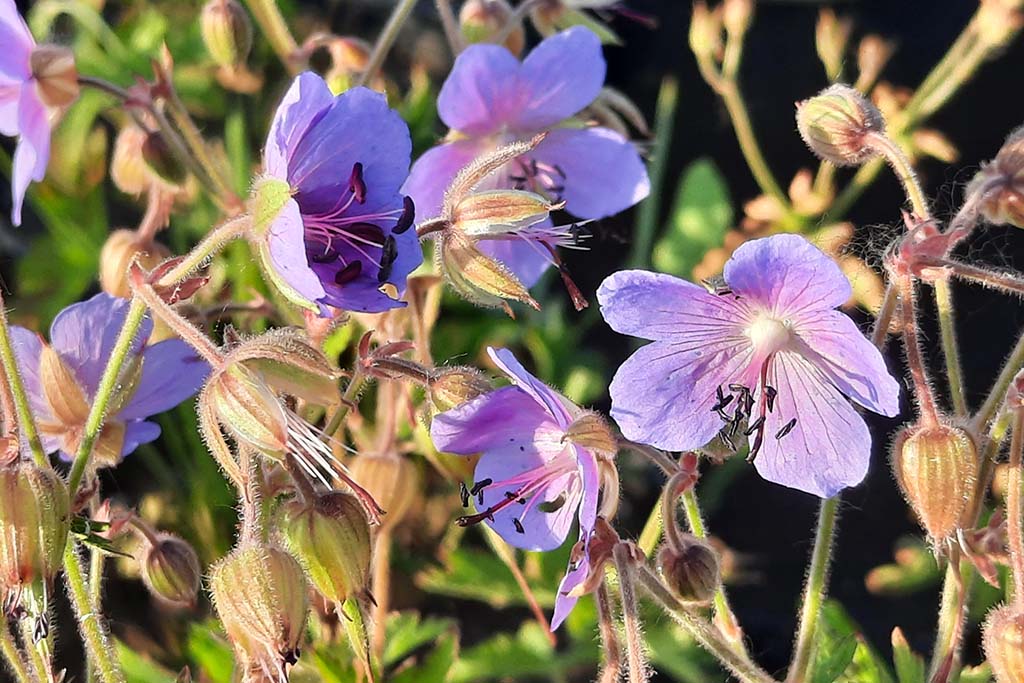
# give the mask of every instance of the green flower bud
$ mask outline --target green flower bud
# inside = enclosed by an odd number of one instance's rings
[[[492,386],[485,378],[482,372],[474,368],[464,367],[452,367],[439,370],[428,382],[428,394],[432,405],[437,412],[444,412],[476,398],[492,390]]]
[[[215,608],[235,651],[241,667],[245,670],[258,670],[265,667],[271,671],[283,671],[285,666],[297,662],[309,609],[309,596],[306,575],[297,560],[286,552],[274,547],[251,546],[238,548],[212,568],[209,584]]]
[[[837,84],[822,91],[817,95],[797,104],[797,125],[801,136],[807,145],[817,156],[838,166],[854,166],[862,164],[877,155],[876,149],[870,142],[870,135],[884,132],[885,123],[880,111],[860,93],[847,85]]]
[[[238,362],[227,366],[213,375],[208,382],[199,401],[209,402],[218,420],[235,439],[274,459],[281,459],[288,448],[288,421],[284,406],[274,392],[258,374]]]
[[[462,6],[459,13],[459,22],[463,35],[468,43],[488,43],[492,37],[505,29],[514,16],[513,9],[506,0],[468,0]],[[503,44],[510,51],[517,56],[521,55],[525,47],[525,32],[521,19],[516,24],[509,33]]]
[[[306,566],[313,584],[322,595],[332,602],[340,604],[351,596],[364,593],[368,587],[372,549],[369,520],[362,506],[353,495],[337,491],[317,496],[313,501],[294,501],[286,508],[282,531],[289,548]]]
[[[167,605],[175,607],[191,607],[195,605],[201,579],[201,570],[198,556],[192,546],[183,540],[170,534],[159,534],[151,541],[146,541],[140,564],[141,575],[146,586],[154,597]]]
[[[685,602],[703,603],[710,600],[721,583],[719,560],[717,554],[708,544],[691,536],[679,549],[668,545],[663,546],[658,554],[657,560],[659,569],[667,585],[679,599]]]
[[[252,24],[243,7],[235,0],[209,0],[203,7],[200,18],[200,26],[203,41],[209,53],[218,65],[229,68],[237,67],[245,62],[251,49],[253,36]]]
[[[1024,680],[1024,613],[1010,606],[1005,606],[991,611],[985,622],[983,644],[987,659],[990,664],[997,683],[1019,683]]]

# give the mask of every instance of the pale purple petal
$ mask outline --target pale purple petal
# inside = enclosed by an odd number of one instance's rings
[[[12,138],[18,134],[18,107],[22,85],[17,83],[5,85],[0,81],[0,135],[4,135]],[[0,74],[0,79],[2,79],[2,74]]]
[[[539,131],[549,128],[581,111],[596,99],[604,83],[606,68],[600,40],[596,34],[584,27],[574,27],[543,40],[525,59],[519,72],[520,107],[512,125],[518,131]]]
[[[308,71],[300,74],[295,78],[276,111],[268,136],[265,151],[265,167],[267,172],[278,179],[287,180],[288,174],[288,163],[292,151],[313,123],[320,119],[335,98],[323,79],[314,73]]]
[[[900,384],[890,373],[880,352],[861,332],[853,321],[844,313],[833,309],[796,318],[793,329],[806,346],[799,351],[834,383],[841,392],[872,411],[891,417],[899,414]]]
[[[45,176],[50,150],[50,128],[47,110],[36,94],[34,88],[23,87],[20,94],[18,116],[18,131],[19,137],[12,165],[12,222],[16,225],[20,225],[24,198],[31,181],[41,181]]]
[[[37,333],[19,326],[11,326],[10,331],[12,345],[21,378],[29,400],[30,406],[37,421],[52,422],[53,418],[50,408],[45,396],[39,373],[41,356],[45,343]]]
[[[496,349],[492,347],[488,347],[487,351],[492,360],[513,382],[517,386],[532,396],[537,403],[545,407],[549,415],[563,428],[568,426],[574,418],[567,409],[565,401],[559,394],[542,382],[537,379],[523,367],[511,352],[503,348]]]
[[[557,630],[569,615],[580,598],[569,594],[586,580],[590,572],[589,552],[585,551],[581,561],[575,566],[570,565],[558,588],[553,614],[550,626],[552,631]]]
[[[122,458],[134,451],[139,446],[154,441],[160,437],[161,429],[159,425],[153,422],[145,421],[131,421],[126,424],[125,429],[124,441],[121,454]]]
[[[597,292],[602,315],[609,326],[617,332],[645,339],[678,342],[691,342],[695,345],[731,338],[740,339],[743,335],[742,324],[750,315],[744,302],[729,297],[712,294],[703,287],[669,275],[640,270],[628,270],[614,273],[603,281]]]
[[[412,197],[415,203],[418,221],[438,217],[440,214],[445,192],[459,171],[471,162],[484,151],[484,144],[476,140],[461,140],[456,142],[443,144],[430,149],[417,159],[410,171],[409,175],[401,189],[402,193]]]
[[[496,260],[509,269],[520,281],[525,287],[529,288],[536,284],[545,271],[552,265],[551,258],[543,245],[517,237],[508,239],[492,240],[482,240],[477,243],[477,247],[486,255]]]
[[[309,265],[306,253],[304,228],[298,205],[294,199],[290,199],[272,223],[267,236],[267,246],[272,268],[283,281],[308,301],[317,302],[325,296],[324,286],[317,274]]]
[[[142,373],[135,392],[128,403],[117,415],[118,419],[127,420],[142,419],[171,409],[195,394],[201,387],[210,369],[208,364],[186,343],[178,339],[170,339],[145,348],[142,355]]]
[[[840,306],[850,298],[852,290],[848,280],[835,262],[803,237],[792,234],[782,234],[745,242],[734,253],[723,269],[725,280],[736,295],[751,298],[769,309],[779,318],[794,317],[805,311],[827,310]]]
[[[537,430],[542,427],[552,428],[556,426],[547,412],[532,396],[515,385],[495,390],[434,417],[431,424],[431,437],[436,448],[443,452],[466,455],[470,455],[512,443],[518,445],[530,441]]]
[[[74,372],[87,396],[91,397],[95,395],[100,379],[112,352],[126,316],[129,304],[126,300],[101,292],[86,301],[73,304],[60,312],[51,324],[50,337],[52,347]],[[152,331],[152,322],[148,318],[143,321],[129,354],[136,355]]]
[[[564,172],[564,190],[561,194],[566,203],[566,211],[583,219],[598,219],[618,213],[636,204],[650,193],[650,184],[646,169],[635,146],[617,133],[605,128],[596,127],[584,129],[558,129],[551,131],[535,150],[533,156],[551,166],[556,166]]]
[[[29,75],[28,54],[35,45],[33,37],[13,0],[0,0],[0,45],[4,46],[0,53],[0,72],[6,72],[13,67],[17,67],[17,74]]]
[[[593,530],[596,522],[598,509],[600,482],[600,474],[598,462],[593,453],[589,450],[574,446],[574,453],[583,487],[583,494],[578,517],[580,525],[581,535],[589,536]]]
[[[772,361],[769,372],[769,384],[778,390],[775,408],[766,415],[764,443],[754,462],[757,471],[767,480],[825,498],[833,496],[844,488],[859,484],[867,473],[871,452],[871,435],[863,419],[836,387],[816,368],[796,352],[780,352]],[[793,417],[797,421],[788,434],[775,438]],[[758,391],[754,400],[760,400]]]
[[[441,120],[451,128],[472,136],[483,136],[497,131],[505,124],[512,120],[519,110],[519,62],[506,48],[494,45],[475,44],[468,47],[458,56],[449,75],[443,85],[437,99],[438,112]]]
[[[684,343],[654,342],[636,351],[617,371],[609,388],[612,402],[611,414],[627,438],[666,450],[679,451],[702,447],[711,441],[724,425],[712,410],[718,389],[733,382],[753,386],[757,368],[751,367],[753,351],[751,344],[715,337],[702,341],[694,334],[692,339]]]

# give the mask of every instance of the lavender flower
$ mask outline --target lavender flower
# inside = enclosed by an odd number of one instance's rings
[[[401,295],[408,275],[422,262],[422,253],[415,230],[410,230],[415,215],[412,201],[398,192],[408,173],[411,145],[408,129],[397,113],[389,108],[383,95],[364,88],[354,88],[335,98],[321,77],[307,71],[296,78],[277,111],[266,143],[264,187],[275,184],[288,189],[275,191],[282,208],[270,222],[261,255],[274,282],[295,302],[328,316],[327,306],[362,312],[378,312],[405,305],[381,290],[384,285],[392,285]]]
[[[727,443],[744,433],[751,438],[750,455],[763,478],[826,498],[846,487],[858,484],[867,473],[872,441],[864,421],[847,399],[889,417],[899,413],[899,385],[886,368],[880,352],[864,337],[850,318],[835,308],[849,299],[852,290],[845,276],[833,261],[799,235],[778,235],[742,244],[725,266],[724,284],[712,291],[667,275],[627,270],[608,277],[597,293],[606,322],[617,331],[654,341],[633,354],[619,369],[611,383],[612,414],[627,438],[669,450],[699,449],[720,434]]]
[[[494,363],[511,379],[514,385],[500,388],[435,417],[430,428],[435,446],[441,451],[464,455],[483,454],[475,469],[476,480],[471,489],[462,489],[465,504],[474,496],[479,513],[459,519],[463,525],[484,521],[514,547],[538,551],[552,550],[564,542],[575,518],[580,522],[579,540],[560,588],[552,621],[553,630],[561,624],[579,598],[571,592],[586,579],[589,567],[588,549],[597,516],[600,480],[598,456],[566,440],[566,434],[573,422],[586,413],[528,373],[507,349],[487,349]]]
[[[542,41],[521,64],[506,48],[494,45],[472,45],[460,54],[438,97],[439,117],[452,129],[451,141],[431,149],[416,161],[402,190],[414,198],[421,216],[438,216],[445,192],[459,171],[480,156],[510,142],[529,140],[539,132],[554,128],[529,155],[523,155],[496,172],[480,186],[484,189],[524,189],[533,191],[556,203],[564,199],[566,211],[582,219],[597,219],[620,212],[646,197],[650,189],[646,170],[634,146],[616,132],[603,127],[559,126],[593,102],[602,88],[606,69],[599,38],[587,28],[575,27]],[[578,235],[574,230],[552,229],[548,221],[525,233],[497,235],[480,243],[481,251],[508,266],[524,285],[531,286],[554,260],[550,248],[559,245],[577,245]]]
[[[12,223],[20,225],[24,196],[31,181],[41,181],[45,175],[50,151],[51,125],[59,109],[71,103],[78,95],[77,73],[71,52],[67,49],[48,45],[38,46],[12,0],[0,0],[0,116],[0,134],[19,138],[12,165]]]
[[[16,326],[11,328],[14,350],[46,453],[60,451],[65,458],[72,458],[79,445],[86,418],[127,313],[128,301],[101,292],[87,301],[73,304],[60,312],[51,325],[49,345],[35,332]],[[201,387],[210,369],[183,340],[172,339],[149,345],[147,340],[152,331],[152,322],[146,319],[135,339],[121,383],[122,389],[111,409],[95,447],[97,463],[112,466],[140,445],[154,441],[160,434],[160,427],[146,418],[172,408],[194,394]]]

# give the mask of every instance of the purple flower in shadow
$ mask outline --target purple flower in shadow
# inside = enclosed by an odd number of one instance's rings
[[[430,428],[433,442],[440,451],[464,455],[483,454],[476,467],[473,487],[462,490],[465,504],[473,497],[479,514],[460,518],[463,525],[484,521],[513,547],[544,552],[558,547],[566,540],[574,520],[579,521],[579,543],[575,547],[566,576],[560,585],[551,626],[557,630],[579,598],[571,592],[586,579],[589,565],[588,548],[597,518],[600,481],[598,458],[592,451],[567,442],[564,435],[572,423],[585,412],[529,374],[508,350],[488,348],[491,359],[514,384],[496,390],[435,417]]]
[[[720,434],[726,443],[744,433],[750,440],[750,454],[760,475],[768,480],[826,498],[863,480],[869,465],[872,438],[863,419],[849,401],[889,417],[899,414],[899,383],[889,374],[882,356],[847,315],[835,309],[851,297],[850,283],[834,261],[798,235],[779,235],[744,243],[724,266],[724,285],[713,291],[670,276],[642,271],[623,271],[609,276],[597,292],[604,318],[615,331],[654,341],[638,350],[619,368],[611,384],[612,414],[626,438],[672,451],[699,449]]]
[[[328,316],[327,306],[362,312],[379,312],[405,305],[383,291],[384,285],[391,285],[399,296],[404,291],[407,276],[422,262],[422,252],[413,225],[414,211],[412,201],[398,192],[408,173],[412,142],[406,125],[381,94],[359,86],[335,97],[320,77],[310,71],[297,76],[276,112],[265,147],[265,176],[288,185],[290,196],[270,223],[267,235],[267,265],[276,282],[293,301]]]
[[[49,346],[36,332],[12,325],[11,333],[15,353],[46,453],[60,451],[64,458],[71,459],[79,445],[87,413],[93,402],[103,373],[123,324],[129,304],[126,300],[101,293],[86,301],[73,304],[59,313],[51,325]],[[111,467],[140,445],[154,441],[160,434],[160,426],[145,419],[172,408],[196,393],[209,374],[209,366],[183,341],[175,338],[148,345],[147,340],[152,331],[152,322],[146,319],[133,343],[120,385],[125,388],[115,399],[95,447],[98,463]]]
[[[554,202],[565,200],[565,210],[582,219],[599,219],[619,212],[641,201],[650,192],[646,169],[635,147],[618,133],[604,127],[559,126],[592,103],[603,86],[606,67],[599,38],[587,28],[575,27],[543,40],[521,63],[506,48],[494,45],[472,45],[460,54],[437,99],[440,118],[452,129],[451,141],[427,151],[414,165],[402,190],[414,198],[422,218],[438,216],[445,191],[459,171],[478,157],[512,141],[527,141],[540,132],[550,130],[545,139],[529,154],[517,158],[485,180],[480,189],[526,189],[542,195]],[[539,227],[530,234],[481,241],[480,250],[506,265],[527,286],[532,286],[553,261],[552,253],[539,240],[553,247],[561,243],[559,230],[548,235]]]

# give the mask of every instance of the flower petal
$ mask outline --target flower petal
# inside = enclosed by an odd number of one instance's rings
[[[52,422],[53,418],[49,404],[45,396],[39,373],[41,355],[45,344],[38,334],[20,326],[10,326],[11,341],[22,382],[35,418],[39,422]]]
[[[537,403],[545,407],[549,415],[563,428],[567,427],[573,420],[573,416],[567,409],[565,399],[559,394],[535,377],[524,368],[509,350],[502,348],[496,349],[492,347],[488,347],[487,351],[492,360],[513,382],[517,386],[532,396]]]
[[[451,71],[443,85],[437,99],[438,112],[441,120],[451,128],[472,136],[483,136],[497,131],[517,113],[519,108],[519,62],[506,48],[494,45],[475,44],[468,47],[457,57]]]
[[[170,339],[148,347],[143,351],[141,374],[136,391],[128,403],[116,416],[123,420],[138,420],[169,410],[193,395],[200,389],[210,370],[209,365],[186,343],[177,339]]]
[[[612,402],[611,415],[628,439],[667,450],[678,451],[702,447],[711,441],[723,427],[723,421],[712,411],[717,389],[737,382],[751,387],[757,370],[751,366],[753,350],[751,345],[729,339],[709,338],[704,341],[694,338],[683,343],[654,342],[639,349],[617,370],[609,389]]]
[[[520,131],[537,131],[547,129],[576,114],[595,100],[604,84],[606,65],[600,40],[595,33],[585,27],[574,27],[543,40],[525,59],[519,72],[519,90],[520,106],[513,122],[514,128]]]
[[[0,135],[15,137],[18,133],[18,110],[22,86],[19,84],[5,84],[0,81]],[[4,76],[0,73],[0,79]]]
[[[828,378],[844,394],[870,410],[891,417],[899,414],[900,383],[891,375],[879,350],[862,333],[854,322],[844,313],[833,309],[808,316],[799,317],[795,322],[794,330],[807,347],[800,350],[808,360],[825,373]]]
[[[33,87],[22,87],[20,95],[18,114],[18,128],[19,138],[12,165],[12,222],[16,225],[20,225],[24,198],[31,181],[41,181],[45,176],[50,150],[50,126],[46,107],[39,99]]]
[[[482,240],[477,242],[477,246],[483,253],[499,262],[510,270],[526,288],[532,287],[552,264],[543,245],[513,237],[508,239],[492,240]]]
[[[560,169],[565,173],[563,197],[566,202],[566,210],[576,216],[586,219],[598,219],[621,212],[647,197],[650,191],[650,183],[646,168],[634,145],[617,133],[607,128],[596,127],[584,129],[558,129],[551,131],[535,150],[534,157]]]
[[[431,437],[436,448],[443,452],[465,455],[470,455],[510,444],[520,445],[529,441],[541,425],[555,426],[547,412],[532,396],[515,385],[498,389],[436,416],[431,423]]]
[[[292,152],[309,129],[315,123],[325,114],[334,97],[324,80],[315,73],[308,71],[300,74],[295,78],[278,107],[269,131],[265,151],[265,169],[271,175],[280,179],[288,179],[288,163]]]
[[[445,192],[459,171],[483,152],[483,144],[475,140],[461,140],[456,142],[443,144],[433,147],[418,158],[411,168],[409,175],[400,191],[413,198],[416,208],[417,222],[436,217],[440,215]]]
[[[157,423],[146,421],[131,421],[126,424],[121,457],[125,457],[141,445],[152,442],[159,438],[161,432],[161,428]]]
[[[60,312],[51,324],[50,337],[52,347],[74,372],[88,398],[95,396],[101,376],[111,355],[127,314],[129,302],[102,292],[85,301],[73,304]],[[143,322],[133,344],[130,355],[138,354],[152,330],[152,323],[147,317]]]
[[[863,419],[847,400],[822,372],[796,352],[782,352],[776,355],[770,366],[768,381],[778,392],[774,410],[767,415],[764,425],[764,443],[754,462],[757,471],[767,480],[825,498],[833,496],[844,488],[859,484],[867,473],[871,452],[871,435]],[[781,430],[795,417],[796,421],[789,433],[777,438]],[[759,392],[755,392],[755,400],[759,400]]]
[[[4,48],[0,53],[0,73],[11,73],[27,77],[31,74],[28,62],[30,52],[35,45],[35,41],[18,9],[14,0],[0,0],[0,43]]]
[[[294,199],[289,199],[272,223],[267,234],[267,251],[274,274],[280,277],[286,285],[303,298],[311,302],[321,301],[325,294],[325,289],[318,274],[311,268],[307,258],[304,227],[298,204]]]
[[[769,308],[780,318],[795,316],[804,311],[824,310],[838,307],[849,299],[852,291],[849,281],[835,262],[803,237],[792,234],[781,234],[746,242],[737,249],[724,267],[724,278],[736,295],[749,297]]]

